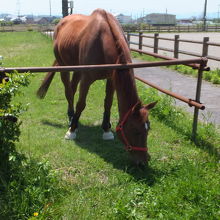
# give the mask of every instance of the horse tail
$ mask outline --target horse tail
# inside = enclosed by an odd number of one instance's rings
[[[50,85],[53,78],[54,78],[55,72],[48,72],[43,81],[40,87],[37,91],[37,93],[36,93],[38,98],[43,99],[46,95],[48,89]],[[58,64],[56,60],[55,60],[53,64],[53,66],[57,66]]]

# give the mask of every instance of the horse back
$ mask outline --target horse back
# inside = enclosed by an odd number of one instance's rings
[[[120,40],[126,43],[126,41],[122,31],[113,17],[114,16],[110,17],[112,25],[110,25],[107,17],[107,13],[102,10],[95,10],[90,16],[80,15],[71,15],[66,17],[57,25],[54,36],[54,52],[57,60],[60,65],[79,65],[102,64],[113,64],[119,62],[118,59],[119,53],[117,49],[117,41],[114,36],[113,29],[119,32]],[[112,71],[105,71],[105,73],[96,73],[99,75],[98,78],[106,78],[106,74],[108,75],[112,73]]]

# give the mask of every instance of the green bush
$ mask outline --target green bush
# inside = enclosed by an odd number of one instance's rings
[[[3,183],[8,181],[10,176],[9,177],[11,166],[10,156],[15,156],[16,152],[14,142],[19,140],[19,136],[20,132],[19,129],[20,123],[16,123],[16,118],[20,112],[24,110],[20,104],[11,103],[13,97],[14,97],[20,93],[19,88],[21,86],[27,86],[29,82],[28,79],[28,74],[24,75],[20,75],[16,73],[8,75],[10,81],[6,82],[3,78],[3,82],[0,85],[0,142],[0,176],[2,177],[0,181]],[[0,184],[2,187],[5,184]]]
[[[210,81],[211,81],[212,78],[212,74],[209,72],[204,72],[203,77],[205,80]]]
[[[214,73],[211,80],[213,84],[220,84],[220,78],[216,72],[215,75]]]
[[[128,31],[134,32],[135,31],[140,30],[140,25],[138,24],[122,24],[122,27],[125,32]]]
[[[62,19],[59,18],[57,18],[53,20],[52,23],[53,24],[57,25],[60,21]]]
[[[21,87],[29,85],[29,74],[22,74],[14,73],[12,74],[7,74],[9,80],[7,83],[3,78],[3,82],[0,83],[0,155],[0,202],[1,206],[0,213],[0,219],[26,219],[33,215],[34,212],[38,214],[39,212],[43,217],[44,212],[48,211],[48,206],[53,202],[52,195],[58,195],[58,185],[57,174],[51,168],[47,162],[38,162],[32,159],[28,159],[22,154],[17,152],[15,148],[15,142],[19,140],[21,122],[16,119],[26,108],[19,103],[14,103],[13,98],[18,95],[22,95],[21,91]]]

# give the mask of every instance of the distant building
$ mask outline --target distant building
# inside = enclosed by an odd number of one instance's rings
[[[146,15],[143,19],[144,22],[149,24],[152,25],[156,26],[167,25],[176,25],[176,15],[164,13],[165,14],[159,13],[154,13]]]
[[[26,19],[26,23],[29,24],[33,24],[34,23],[34,19],[33,15],[31,16],[27,16]]]
[[[53,17],[48,16],[50,17],[44,17],[38,18],[34,20],[36,22],[34,23],[41,24],[48,24],[52,22],[56,17],[52,16]]]
[[[178,21],[177,19],[177,24],[182,25],[193,25],[193,23],[192,19],[179,19]]]
[[[132,17],[131,16],[127,16],[122,14],[117,14],[119,15],[115,15],[116,19],[120,22],[118,23],[125,24],[132,23]]]

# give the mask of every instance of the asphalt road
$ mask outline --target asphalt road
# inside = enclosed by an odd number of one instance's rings
[[[160,86],[161,87],[172,91],[187,98],[195,99],[197,79],[192,77],[183,75],[175,71],[166,68],[154,67],[149,67],[147,68],[135,69],[135,75],[140,77]],[[199,117],[200,120],[212,122],[216,124],[216,125],[220,125],[220,85],[214,85],[208,82],[204,81],[202,82],[201,101],[206,106],[205,110],[200,110]],[[186,103],[176,100],[176,105],[182,106],[186,111],[193,113],[194,109],[193,107],[189,107]],[[140,60],[134,59],[133,60],[134,63],[139,62],[144,62]]]
[[[209,37],[209,41],[217,43],[220,43],[220,32],[201,32],[197,33],[193,32],[195,33],[159,33],[160,38],[161,37],[165,37],[174,39],[174,35],[179,35],[181,40],[182,39],[193,40],[199,41],[203,41],[204,36],[205,37]],[[189,43],[185,42],[180,42],[179,49],[179,50],[183,50],[188,52],[192,52],[202,54],[202,44]],[[209,55],[213,56],[220,57],[220,47],[214,46],[209,46],[208,53]],[[175,48],[174,47],[174,42],[172,41],[163,40],[159,40],[159,47],[163,47],[171,49]],[[212,60],[209,59],[208,64],[208,66],[212,69],[220,68],[220,62]],[[143,38],[143,44],[153,45],[153,39],[147,38]],[[173,57],[173,53],[160,50],[159,49],[159,54],[165,55],[171,57]],[[187,55],[182,54],[178,54],[180,59],[184,59],[195,58],[195,57]],[[139,38],[135,37],[131,37],[131,41],[133,42],[137,42]],[[143,50],[153,52],[152,48],[143,47]],[[131,48],[137,48],[137,46],[131,44]],[[155,35],[153,34],[148,33],[145,35],[151,36]]]

